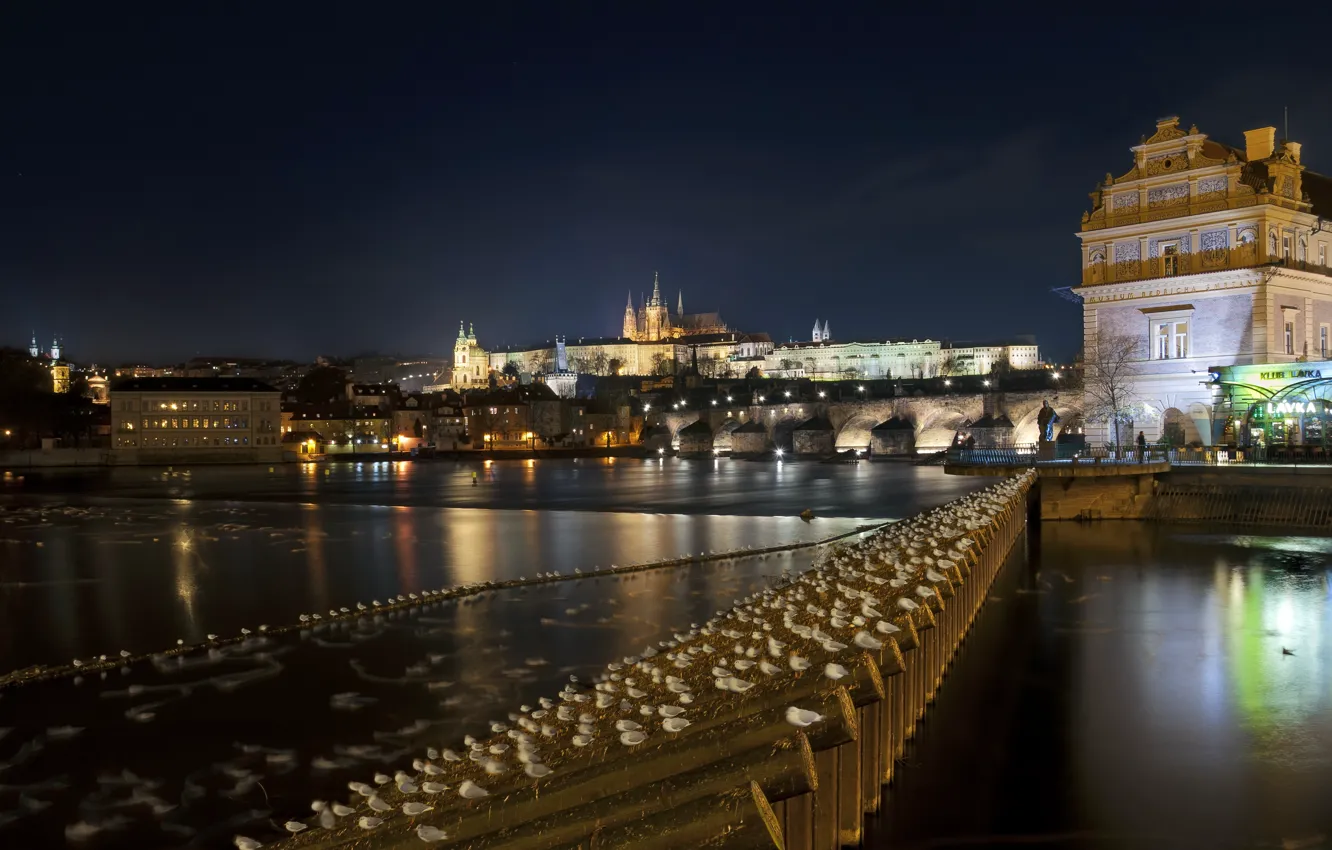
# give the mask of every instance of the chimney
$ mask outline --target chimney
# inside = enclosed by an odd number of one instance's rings
[[[1257,162],[1271,157],[1275,148],[1275,134],[1276,128],[1270,126],[1253,130],[1245,131],[1246,151],[1246,157],[1249,162]]]

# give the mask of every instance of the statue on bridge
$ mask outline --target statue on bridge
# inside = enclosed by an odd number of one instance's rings
[[[1039,428],[1039,441],[1044,442],[1050,442],[1054,441],[1053,426],[1059,422],[1060,418],[1054,408],[1050,406],[1048,400],[1044,400],[1038,413],[1037,420]]]

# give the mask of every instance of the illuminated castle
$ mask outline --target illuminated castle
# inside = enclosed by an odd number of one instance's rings
[[[639,342],[653,342],[709,334],[730,332],[718,313],[683,314],[683,293],[678,294],[677,309],[673,315],[660,293],[658,276],[654,273],[654,287],[651,299],[635,310],[630,294],[624,313],[622,333],[623,338]]]

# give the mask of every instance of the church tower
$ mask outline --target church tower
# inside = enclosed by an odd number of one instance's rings
[[[454,344],[454,359],[451,383],[455,389],[468,383],[469,359],[469,342],[464,330],[464,323],[460,320],[459,332]]]
[[[35,358],[40,355],[40,349],[37,342],[36,336],[34,331],[31,340],[29,350],[28,350],[31,357]]]
[[[816,318],[813,328],[812,335],[812,342],[820,342],[823,338],[822,330],[819,322]]]
[[[825,320],[823,327],[821,340],[825,342],[828,342],[832,341],[832,337],[828,320]]]
[[[622,336],[627,339],[636,340],[638,337],[638,330],[637,321],[632,301],[632,294],[627,295],[627,302],[623,320],[623,327]]]
[[[670,323],[668,307],[661,297],[658,274],[654,272],[654,287],[652,296],[645,310],[645,318],[644,339],[648,341],[657,341],[669,336]]]
[[[52,360],[60,360],[61,346],[58,338],[53,338],[50,354]]]

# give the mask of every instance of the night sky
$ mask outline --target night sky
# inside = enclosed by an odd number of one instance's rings
[[[254,13],[181,11],[172,17],[136,16],[133,4],[104,4],[95,12],[55,3],[29,3],[0,21],[4,121],[0,139],[0,344],[26,345],[30,330],[64,336],[68,353],[81,362],[176,361],[200,354],[302,359],[369,351],[447,354],[460,319],[473,322],[483,345],[618,334],[627,292],[650,293],[655,270],[672,305],[683,288],[686,311],[719,310],[732,327],[806,340],[815,317],[829,320],[836,339],[898,337],[978,339],[1033,332],[1049,357],[1071,358],[1080,332],[1079,308],[1049,293],[1078,280],[1076,230],[1095,182],[1132,164],[1128,148],[1168,113],[1227,143],[1242,144],[1244,129],[1281,124],[1283,105],[1311,170],[1332,171],[1332,87],[1319,50],[1298,50],[1308,58],[1274,59],[1283,38],[1217,14],[1213,29],[1169,11],[1170,31],[1139,39],[1140,16],[1129,13],[1084,18],[786,14],[777,3],[748,18],[681,4],[596,6],[439,3],[433,12],[389,14],[390,4],[323,5],[265,4]],[[1302,17],[1306,32],[1327,26]]]

